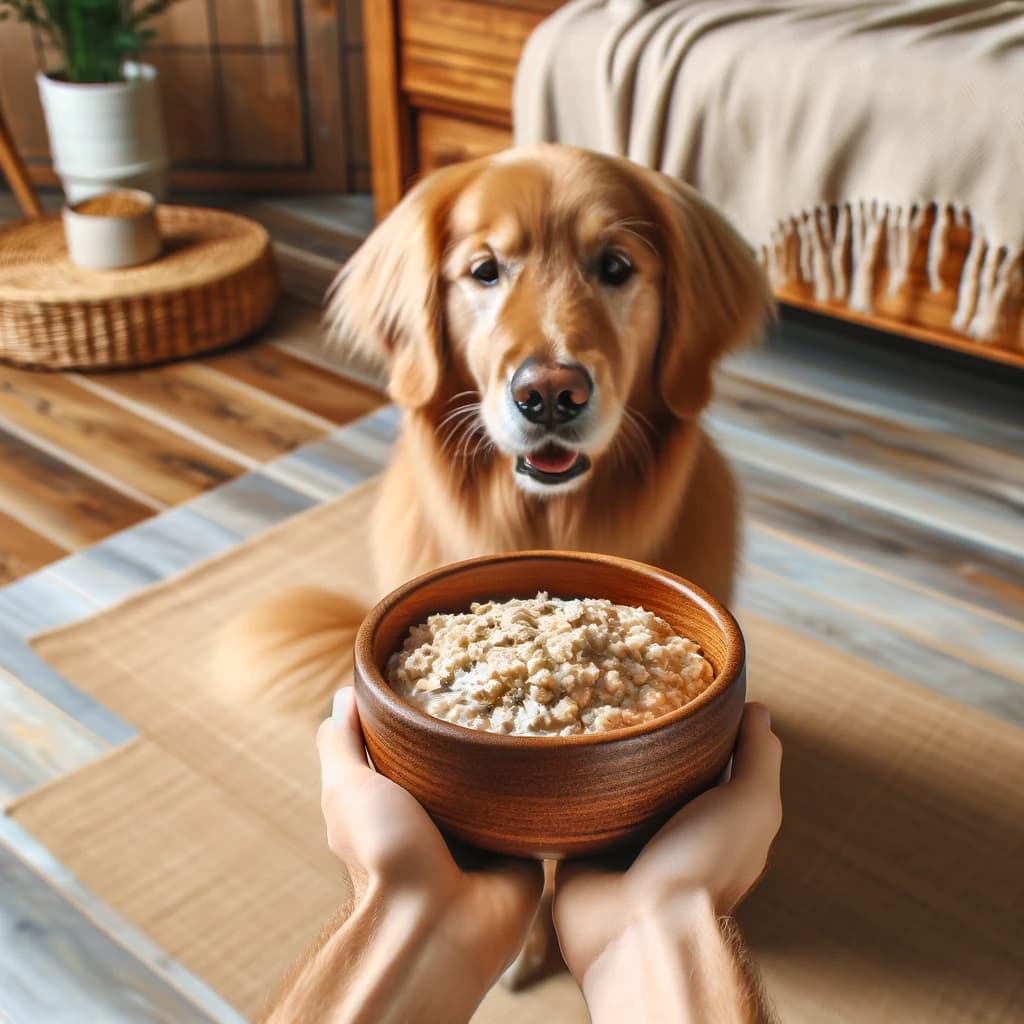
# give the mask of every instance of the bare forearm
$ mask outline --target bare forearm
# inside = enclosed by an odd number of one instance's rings
[[[416,1020],[468,1021],[489,985],[479,980],[475,971],[466,971],[457,952],[447,946],[438,928],[438,921],[420,901],[408,898],[391,899],[387,903],[369,893],[360,900],[352,914],[335,922],[298,964],[265,1019],[263,1024],[386,1024]]]
[[[772,1019],[761,995],[760,988],[743,956],[737,954],[738,935],[724,935],[707,894],[688,894],[671,905],[662,905],[639,916],[626,932],[606,948],[586,972],[581,982],[593,1024],[616,1024],[624,1020],[651,1022],[669,1020],[694,1024],[765,1024]]]

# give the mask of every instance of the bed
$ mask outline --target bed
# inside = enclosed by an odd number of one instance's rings
[[[1024,86],[1024,6],[1005,0],[896,0],[853,4],[807,0],[671,0],[662,4],[643,0],[467,0],[370,0],[365,9],[374,193],[379,216],[387,211],[416,177],[437,166],[545,138],[618,152],[689,180],[726,211],[762,257],[781,303],[1006,363],[1024,366],[1024,186],[1024,126],[1018,100]]]

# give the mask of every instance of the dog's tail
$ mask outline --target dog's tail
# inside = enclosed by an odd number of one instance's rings
[[[355,634],[367,608],[351,597],[312,587],[291,589],[246,611],[227,623],[219,635],[214,654],[214,671],[224,695],[275,711],[311,718],[328,716],[335,690],[352,682],[352,653]]]

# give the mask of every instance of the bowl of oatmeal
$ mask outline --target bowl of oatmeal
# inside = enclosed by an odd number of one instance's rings
[[[664,619],[640,606],[618,605],[605,598],[560,598],[543,591],[532,597],[473,602],[467,611],[434,614],[413,627],[385,666],[386,679],[394,691],[436,718],[470,728],[504,735],[561,736],[603,733],[653,721],[699,696],[714,679],[714,669],[696,641],[681,636]]]
[[[414,794],[446,833],[489,850],[531,857],[581,857],[642,840],[684,803],[715,782],[731,756],[745,697],[744,643],[736,622],[725,608],[693,584],[655,567],[608,556],[546,550],[485,557],[442,567],[394,590],[366,616],[355,641],[355,689],[368,751],[376,768]]]

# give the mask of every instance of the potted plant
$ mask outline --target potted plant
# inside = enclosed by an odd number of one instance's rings
[[[155,67],[136,61],[143,43],[156,33],[147,25],[176,0],[149,0],[138,5],[130,0],[0,0],[0,21],[13,17],[38,29],[57,50],[63,66],[36,74],[47,126],[54,167],[70,204],[116,187],[140,188],[162,198],[166,192],[167,150]]]

